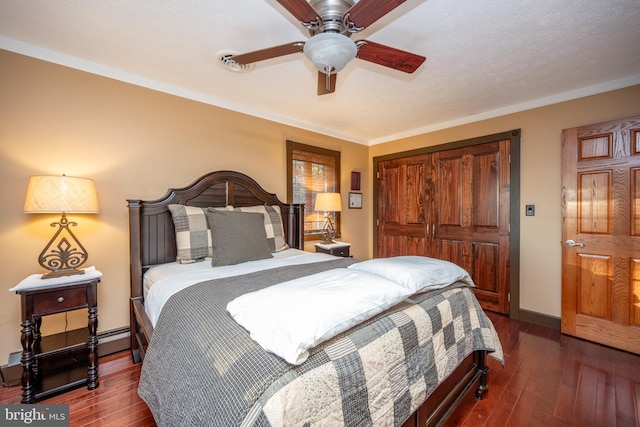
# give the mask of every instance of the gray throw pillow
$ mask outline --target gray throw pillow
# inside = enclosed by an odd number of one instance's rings
[[[212,266],[232,265],[248,261],[271,258],[272,256],[264,225],[264,214],[219,210],[208,208],[206,214],[208,222],[212,232]]]

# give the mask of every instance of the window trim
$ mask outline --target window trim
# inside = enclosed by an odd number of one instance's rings
[[[287,183],[287,203],[293,203],[293,150],[304,151],[315,154],[335,157],[336,162],[335,173],[336,192],[340,193],[341,171],[340,173],[341,153],[337,151],[287,140],[286,143],[286,163],[287,171],[286,175]],[[321,240],[321,231],[311,232],[304,231],[304,241]],[[341,237],[341,221],[340,212],[336,212],[334,216],[334,224],[336,231],[336,237]]]

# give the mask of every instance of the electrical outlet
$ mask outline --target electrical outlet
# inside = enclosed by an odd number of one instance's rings
[[[535,216],[535,205],[526,205],[525,208],[525,212],[526,216]]]

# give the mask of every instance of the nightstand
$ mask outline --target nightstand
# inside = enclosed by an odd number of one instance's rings
[[[33,275],[28,277],[12,290],[21,296],[22,327],[21,332],[22,353],[21,362],[23,367],[22,382],[22,403],[30,403],[69,389],[84,385],[90,390],[94,389],[98,386],[97,329],[98,324],[97,305],[97,286],[100,281],[101,273],[94,269],[86,269],[83,275],[66,276],[50,279],[40,279],[40,275]],[[47,336],[41,336],[40,330],[43,316],[66,312],[84,308],[88,309],[88,327]]]
[[[351,244],[344,242],[335,242],[330,243],[319,243],[315,244],[316,253],[324,253],[336,256],[343,257],[350,257],[350,248]]]

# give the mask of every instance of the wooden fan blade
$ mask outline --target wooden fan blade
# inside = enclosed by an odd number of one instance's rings
[[[357,58],[408,73],[414,73],[426,59],[426,57],[411,53],[387,46],[365,40],[358,48]]]
[[[276,0],[279,4],[283,6],[287,11],[297,19],[305,24],[310,24],[315,21],[318,26],[321,21],[318,20],[319,16],[318,12],[305,0]]]
[[[352,30],[358,31],[367,27],[406,1],[407,0],[360,0],[347,11],[344,15],[346,18],[346,25]]]
[[[242,54],[234,55],[229,58],[240,64],[244,65],[264,60],[295,53],[302,52],[304,44],[304,42],[295,42],[272,47]]]
[[[327,83],[327,74],[323,73],[319,71],[318,74],[317,95],[323,95],[335,92],[337,76],[337,74],[332,74],[328,75],[329,79]]]

